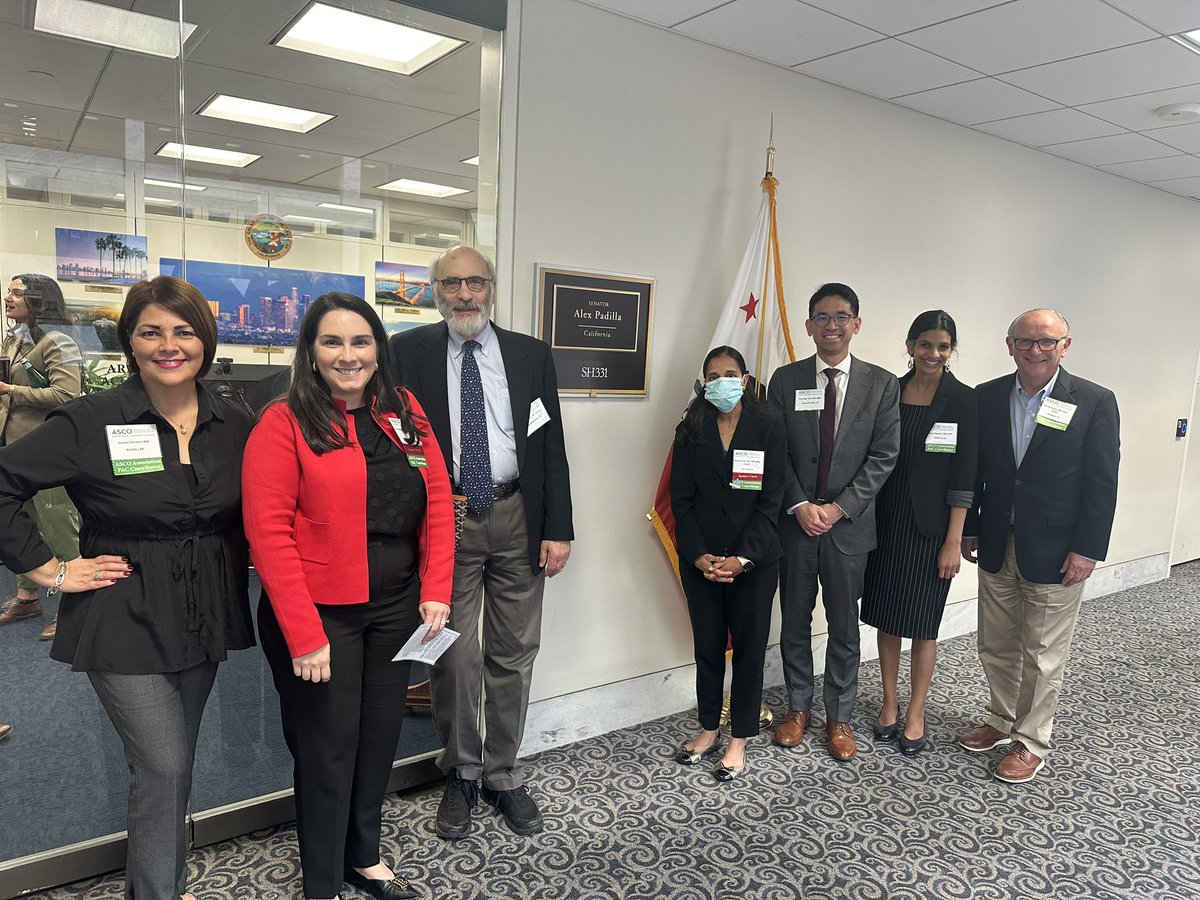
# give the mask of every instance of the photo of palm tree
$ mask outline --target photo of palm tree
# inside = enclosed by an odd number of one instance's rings
[[[147,278],[148,245],[146,236],[140,236],[72,229],[55,228],[57,279],[61,282],[128,285]]]

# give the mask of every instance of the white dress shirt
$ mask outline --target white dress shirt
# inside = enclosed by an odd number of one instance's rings
[[[497,337],[489,322],[475,340],[481,346],[474,353],[480,373],[485,403],[491,469],[493,484],[504,484],[517,479],[519,474],[513,419],[506,372]],[[450,329],[448,344],[447,367],[447,395],[452,441],[452,477],[456,484],[460,482],[461,418],[461,367],[465,338]]]

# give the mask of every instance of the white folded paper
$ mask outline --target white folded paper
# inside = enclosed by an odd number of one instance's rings
[[[446,651],[461,634],[446,627],[439,634],[427,643],[421,642],[430,629],[431,625],[421,624],[397,654],[392,661],[410,660],[431,665]]]

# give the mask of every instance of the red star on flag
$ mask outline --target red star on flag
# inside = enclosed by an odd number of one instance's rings
[[[759,301],[758,301],[751,292],[747,303],[738,308],[746,312],[746,322],[747,322],[756,317],[756,309]]]

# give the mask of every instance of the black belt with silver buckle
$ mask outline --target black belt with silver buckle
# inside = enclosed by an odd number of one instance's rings
[[[515,479],[506,483],[493,485],[493,501],[498,501],[514,495],[520,491],[520,483],[519,479]],[[456,484],[452,486],[454,494],[462,495],[465,493],[460,485]]]

